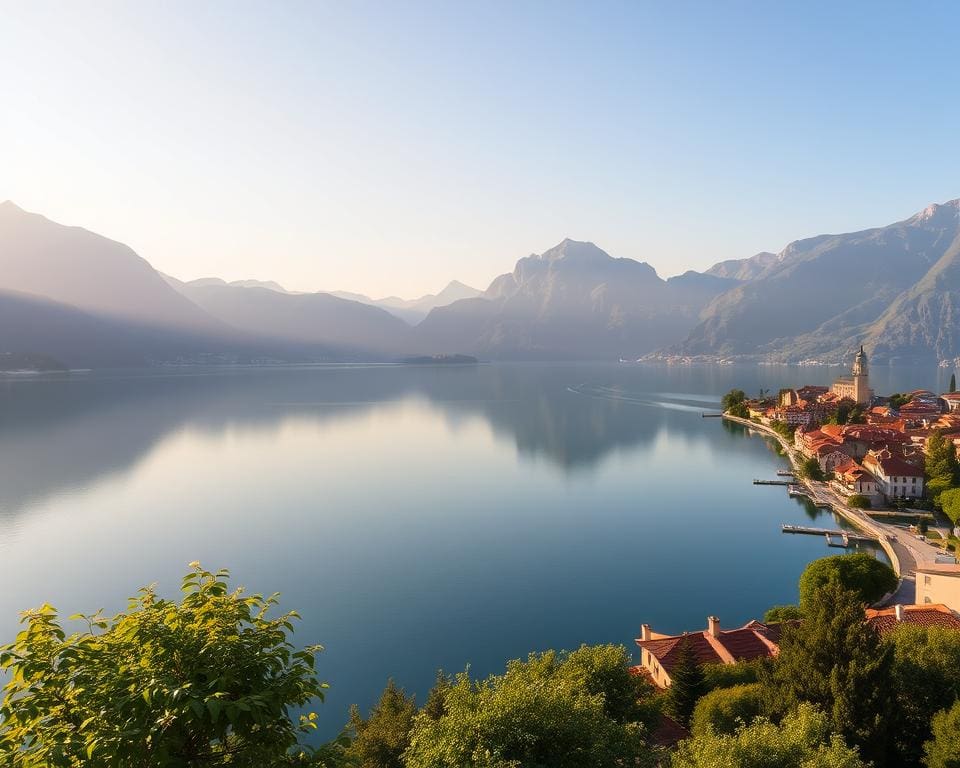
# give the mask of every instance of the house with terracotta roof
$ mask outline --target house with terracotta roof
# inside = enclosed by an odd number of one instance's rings
[[[653,632],[649,624],[642,624],[640,637],[635,640],[641,651],[641,664],[630,669],[632,673],[648,676],[653,683],[663,689],[671,685],[671,674],[683,643],[690,643],[699,664],[730,664],[762,658],[771,658],[779,655],[780,643],[784,628],[797,622],[772,623],[767,624],[754,620],[737,629],[721,630],[718,617],[709,616],[706,630],[675,635],[667,635]],[[942,627],[960,631],[960,618],[946,605],[938,603],[912,605],[896,605],[885,609],[865,609],[865,621],[879,633],[885,634],[903,623],[926,627]],[[918,575],[923,571],[918,568]]]
[[[893,454],[889,448],[879,450],[870,450],[863,459],[862,466],[876,478],[878,491],[889,499],[919,498],[923,495],[924,483],[924,471],[922,466],[909,462],[904,457]]]
[[[718,617],[712,616],[707,618],[707,628],[702,631],[671,636],[653,632],[648,624],[642,625],[640,637],[635,640],[641,651],[641,668],[649,674],[652,681],[661,688],[669,687],[671,680],[670,674],[679,654],[679,650],[684,643],[690,643],[699,664],[732,664],[742,661],[771,657],[778,653],[781,630],[781,624],[766,624],[753,620],[742,627],[722,631]]]
[[[960,410],[960,392],[950,393],[943,394],[939,397],[947,403],[948,408],[952,412]]]
[[[848,495],[857,494],[873,498],[878,495],[876,479],[860,464],[856,460],[849,458],[844,462],[834,467],[833,486],[842,493]]]
[[[920,604],[918,605],[897,605],[882,609],[866,609],[866,622],[882,635],[894,629],[902,623],[925,627],[941,627],[960,631],[960,618],[945,604]]]
[[[926,605],[942,603],[955,611],[960,611],[960,564],[937,564],[916,567],[916,599],[918,604]]]

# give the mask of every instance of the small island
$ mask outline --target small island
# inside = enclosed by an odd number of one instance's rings
[[[415,356],[404,358],[399,362],[410,365],[474,365],[479,363],[478,359],[472,356],[460,354],[450,354],[452,355],[440,354],[442,355],[424,356]]]

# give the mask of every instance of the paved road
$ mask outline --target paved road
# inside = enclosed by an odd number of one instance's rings
[[[907,530],[869,517],[864,511],[848,507],[845,499],[825,482],[802,481],[814,503],[820,506],[828,506],[857,527],[879,537],[894,552],[898,574],[901,579],[898,589],[885,603],[890,604],[913,604],[916,598],[915,569],[920,565],[934,564],[939,548],[919,540]],[[798,466],[805,458],[779,434],[767,427],[734,417],[724,417],[740,423],[777,440],[787,453],[793,465]]]

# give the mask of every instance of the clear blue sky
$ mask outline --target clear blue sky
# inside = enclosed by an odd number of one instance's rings
[[[960,197],[960,63],[957,52],[960,6],[954,3],[413,2],[59,2],[0,0],[0,63],[4,81],[0,135],[0,196],[64,222],[79,224],[130,244],[158,268],[181,277],[272,278],[298,289],[350,289],[375,294],[418,295],[455,278],[483,287],[522,255],[543,251],[566,236],[593,241],[612,254],[648,261],[664,276],[782,246],[798,237],[890,223],[935,202]]]

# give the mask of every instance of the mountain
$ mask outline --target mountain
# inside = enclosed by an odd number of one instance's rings
[[[736,283],[731,279],[692,272],[664,281],[649,264],[623,258],[613,258],[594,244],[567,239],[547,251],[520,259],[512,272],[497,277],[480,297],[459,300],[445,307],[434,308],[417,328],[420,338],[440,351],[455,351],[502,359],[612,359],[639,356],[663,345],[682,339],[695,323],[704,304]]]
[[[736,356],[785,361],[814,358],[826,361],[842,361],[862,342],[876,361],[904,359],[934,361],[960,356],[960,315],[956,314],[960,272],[955,265],[960,231],[960,200],[933,206],[907,219],[887,226],[847,234],[819,236],[792,242],[771,261],[767,255],[752,266],[743,264],[743,272],[717,264],[717,272],[733,276],[755,272],[755,276],[717,297],[703,311],[701,321],[684,342],[666,351],[674,354]]]
[[[482,292],[459,281],[453,279],[443,290],[436,294],[428,294],[416,299],[408,300],[393,296],[380,299],[372,299],[366,295],[339,291],[332,291],[331,295],[381,308],[413,325],[423,320],[430,311],[435,308],[448,305],[459,300],[480,296]]]
[[[225,324],[256,337],[309,346],[317,345],[361,352],[378,356],[393,356],[421,351],[408,325],[384,310],[324,293],[290,294],[263,287],[244,287],[215,280],[203,279],[178,285],[182,295]]]
[[[174,290],[151,265],[126,246],[81,228],[61,225],[38,214],[26,212],[8,200],[0,204],[0,290],[32,294],[106,317],[205,334],[225,333],[228,329]]]
[[[267,355],[268,349],[235,336],[220,334],[213,336],[180,329],[137,323],[121,318],[93,314],[69,305],[31,294],[0,290],[0,353],[16,355],[47,356],[73,368],[130,367],[172,362],[248,362]]]
[[[706,274],[718,277],[732,279],[743,282],[755,279],[775,264],[777,260],[776,254],[765,252],[760,252],[752,257],[736,260],[727,260],[716,264],[706,271]]]

